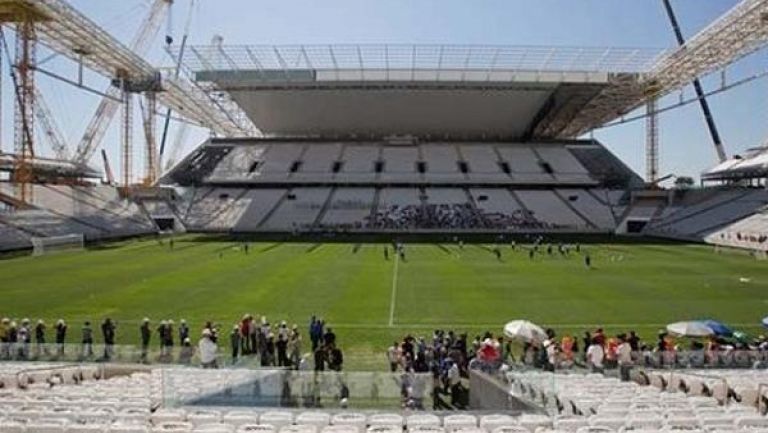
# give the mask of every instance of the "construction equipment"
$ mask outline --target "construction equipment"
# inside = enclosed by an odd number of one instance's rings
[[[115,179],[105,150],[101,148],[101,154],[103,162],[105,172],[107,179],[107,183],[110,185],[116,185]]]
[[[57,124],[39,88],[35,88],[35,114],[38,125],[43,133],[47,138],[52,151],[57,159],[66,160],[70,158],[68,147],[63,134]]]
[[[126,89],[111,85],[106,91],[107,95],[103,98],[98,107],[78,146],[75,156],[76,161],[84,163],[90,159],[103,138],[120,105],[115,99],[127,100],[125,96],[120,94]],[[160,28],[165,15],[174,0],[155,0],[151,8],[148,16],[141,25],[130,46],[132,53],[140,56],[146,53]],[[124,150],[123,155],[127,160],[133,157],[131,152]],[[125,80],[129,80],[129,75],[124,73]],[[124,162],[123,168],[127,168]]]
[[[694,87],[697,97],[716,151],[719,162],[724,162],[727,158],[725,150],[703,90],[700,80],[696,77],[692,83]],[[662,0],[665,9],[677,41],[681,49],[685,49],[685,40],[671,4],[670,0]]]

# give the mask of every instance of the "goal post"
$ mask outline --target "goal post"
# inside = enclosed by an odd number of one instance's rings
[[[84,234],[69,234],[67,235],[44,237],[32,237],[31,242],[33,246],[33,256],[39,256],[59,252],[84,250]]]

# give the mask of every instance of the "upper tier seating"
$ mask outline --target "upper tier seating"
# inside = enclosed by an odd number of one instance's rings
[[[303,181],[320,181],[332,179],[334,173],[332,172],[334,163],[341,160],[342,145],[338,143],[316,143],[318,144],[309,145],[303,156],[301,164],[297,171],[290,176],[290,180]]]
[[[459,145],[461,155],[467,164],[468,171],[467,175],[468,179],[478,182],[483,181],[509,181],[509,176],[502,171],[499,162],[499,158],[493,146],[489,145]]]
[[[554,179],[552,175],[545,172],[538,157],[529,146],[520,145],[518,146],[498,146],[497,148],[502,158],[509,164],[513,178],[521,182],[532,183],[553,183]]]
[[[458,182],[467,178],[460,171],[457,163],[460,159],[455,145],[449,144],[426,144],[421,146],[422,160],[425,161],[426,169],[429,173],[428,178],[436,182],[447,181],[453,181]]]
[[[253,142],[216,140],[212,143],[205,143],[186,161],[174,168],[164,181],[185,186],[207,183],[225,186],[235,183],[286,183],[301,184],[327,182],[338,184],[363,182],[390,185],[394,183],[445,184],[492,184],[598,185],[597,181],[574,154],[571,149],[578,148],[578,144],[552,143],[521,144],[517,143],[458,142],[403,144],[393,144],[385,142],[343,142],[337,143],[301,141],[293,142],[262,140]],[[596,152],[610,153],[599,144],[583,144],[597,148]],[[190,173],[179,173],[186,170],[199,176],[194,182],[189,179]],[[207,157],[212,161],[204,162]]]
[[[335,175],[334,179],[342,181],[358,181],[371,180],[375,178],[376,174],[374,169],[376,161],[379,161],[381,149],[379,146],[371,145],[346,145],[344,149],[341,162],[342,164],[340,172]]]

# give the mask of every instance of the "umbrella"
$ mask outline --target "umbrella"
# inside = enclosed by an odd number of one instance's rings
[[[714,335],[716,333],[709,326],[699,321],[687,321],[683,322],[678,322],[667,325],[667,331],[680,336],[699,337]]]
[[[530,342],[531,341],[543,341],[548,338],[544,330],[540,327],[529,321],[523,320],[517,320],[507,323],[504,327],[504,335],[509,338],[514,339],[518,339]]]
[[[726,325],[721,322],[711,319],[706,319],[706,320],[699,321],[710,328],[716,335],[720,336],[729,337],[733,335],[733,330]]]
[[[762,319],[762,324],[763,326],[768,328],[768,316],[766,316],[766,317]]]

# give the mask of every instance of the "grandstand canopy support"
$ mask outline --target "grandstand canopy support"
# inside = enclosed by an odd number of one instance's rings
[[[658,124],[657,101],[656,97],[649,97],[646,106],[647,111],[646,124],[646,181],[651,184],[658,182],[659,164],[659,158],[658,154],[659,146],[659,131]]]

